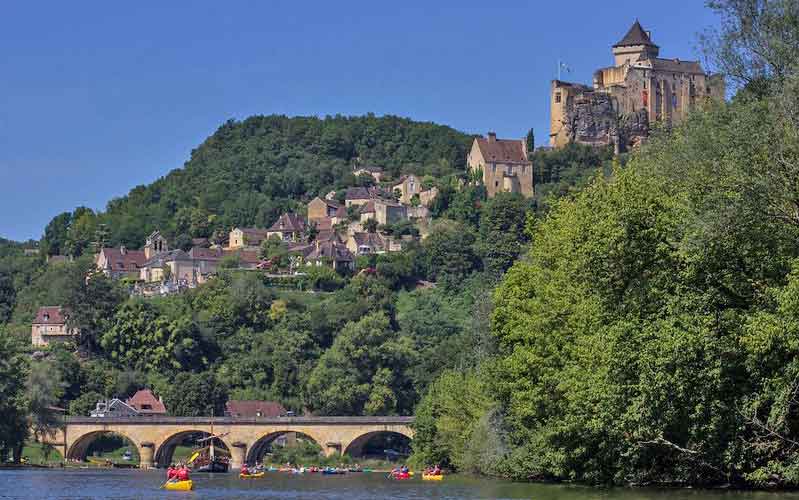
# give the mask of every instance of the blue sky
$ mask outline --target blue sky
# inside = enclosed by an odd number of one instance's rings
[[[370,1],[228,1],[47,2],[33,1],[0,3],[0,236],[20,240],[40,237],[47,222],[56,214],[84,205],[100,210],[111,200],[184,164],[191,151],[227,119],[259,114],[315,115],[336,114],[393,114],[442,123],[473,134],[495,129],[501,137],[521,137],[532,126],[541,145],[548,134],[548,90],[560,58],[573,69],[562,78],[589,83],[593,69],[611,64],[610,46],[622,37],[637,16],[652,34],[664,57],[697,58],[697,33],[718,22],[699,0],[679,0],[668,4],[624,0],[602,3],[574,0],[570,2]]]

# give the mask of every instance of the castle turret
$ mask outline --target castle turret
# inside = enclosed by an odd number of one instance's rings
[[[621,40],[613,46],[612,50],[615,60],[615,66],[621,66],[627,63],[631,64],[641,60],[656,58],[659,53],[659,47],[652,42],[650,32],[644,30],[637,19],[632,26]]]

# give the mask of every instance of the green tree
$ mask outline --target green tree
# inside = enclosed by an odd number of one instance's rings
[[[311,410],[324,415],[353,415],[372,414],[383,415],[409,412],[414,399],[413,388],[404,372],[414,362],[414,353],[409,339],[398,337],[391,331],[388,318],[381,311],[366,316],[356,322],[347,323],[332,345],[322,356],[310,376],[306,391],[306,401]]]
[[[484,269],[495,275],[499,275],[505,272],[514,262],[521,252],[523,247],[529,240],[525,227],[528,215],[529,204],[520,194],[499,193],[494,197],[486,202],[481,212],[480,221],[479,238],[476,244],[476,250],[482,259]]]
[[[220,416],[224,414],[224,409],[228,394],[228,386],[217,379],[213,372],[207,371],[198,373],[180,372],[172,378],[161,380],[157,389],[171,415],[191,417],[215,415]]]
[[[72,212],[63,212],[52,219],[45,228],[41,244],[42,250],[45,254],[50,256],[65,253],[65,249],[69,228],[72,221]]]
[[[97,392],[89,391],[83,393],[77,398],[69,402],[68,411],[69,415],[76,416],[86,416],[90,415],[91,411],[95,409],[97,402],[103,400],[104,396]]]
[[[0,400],[0,455],[6,456],[9,452],[14,454],[14,459],[18,461],[23,444],[28,434],[28,427],[25,382],[25,374],[28,369],[28,362],[22,351],[13,341],[10,336],[0,329],[0,392],[3,396]]]
[[[478,268],[479,261],[473,249],[475,238],[469,227],[464,224],[449,220],[440,220],[433,225],[428,236],[423,242],[423,246],[431,279],[439,281],[446,287],[455,286],[474,270]]]

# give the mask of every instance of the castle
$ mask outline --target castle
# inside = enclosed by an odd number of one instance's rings
[[[550,146],[561,147],[571,142],[593,145],[614,145],[618,152],[638,143],[649,134],[649,122],[679,123],[692,108],[709,98],[723,99],[725,91],[723,76],[706,74],[698,61],[659,58],[659,47],[652,42],[651,33],[644,30],[637,19],[625,36],[612,47],[615,65],[595,70],[592,86],[553,80],[551,86]]]

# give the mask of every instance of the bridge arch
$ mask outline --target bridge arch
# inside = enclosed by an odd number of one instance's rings
[[[200,429],[186,429],[170,434],[161,441],[156,450],[154,456],[154,465],[157,467],[168,467],[173,460],[173,455],[176,447],[182,443],[187,438],[194,434],[206,437],[212,435],[208,432]],[[215,443],[221,443],[228,453],[232,453],[233,449],[231,443],[222,438],[216,438]]]
[[[382,429],[364,433],[352,439],[346,447],[342,450],[342,454],[344,454],[356,457],[362,456],[364,448],[370,440],[379,437],[390,437],[401,438],[408,442],[410,442],[413,438],[412,434],[399,430],[390,430]]]
[[[319,436],[314,436],[308,433],[291,429],[282,430],[269,432],[261,436],[250,445],[247,451],[245,463],[249,464],[253,464],[261,460],[273,443],[282,436],[289,434],[296,434],[308,439],[319,446],[321,451],[325,449],[325,443],[320,441]]]
[[[85,461],[88,450],[91,445],[98,438],[105,435],[117,435],[122,437],[132,444],[141,459],[142,457],[142,444],[138,442],[128,434],[111,430],[103,429],[85,433],[76,438],[69,447],[66,454],[66,460],[72,460]]]

